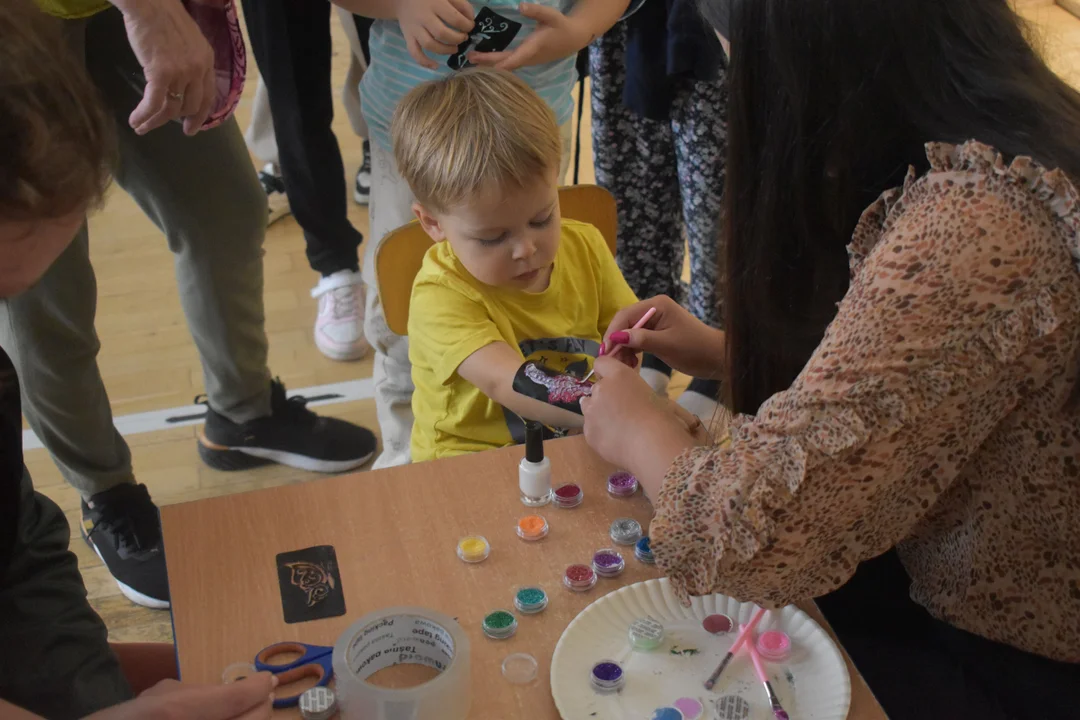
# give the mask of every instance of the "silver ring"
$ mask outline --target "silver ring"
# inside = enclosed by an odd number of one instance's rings
[[[184,97],[183,93],[179,93],[170,91],[166,93],[169,99],[180,101],[182,102]]]

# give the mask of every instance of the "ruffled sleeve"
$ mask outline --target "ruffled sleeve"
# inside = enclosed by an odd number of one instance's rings
[[[736,417],[728,443],[689,451],[674,462],[658,496],[651,533],[655,555],[681,597],[717,592],[775,607],[828,592],[845,583],[860,562],[878,555],[911,535],[952,483],[966,461],[1013,408],[1022,389],[1016,365],[1078,314],[1075,274],[1080,268],[1080,210],[1075,187],[1061,171],[1048,172],[1024,157],[1008,165],[988,147],[973,142],[962,146],[928,145],[932,171],[918,181],[911,175],[902,190],[888,193],[866,211],[849,247],[853,280],[821,344],[791,388],[767,400],[756,417]]]

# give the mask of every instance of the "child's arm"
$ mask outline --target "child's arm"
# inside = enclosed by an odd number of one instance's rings
[[[523,66],[543,64],[556,61],[576,54],[610,29],[626,10],[631,0],[579,0],[567,15],[552,7],[531,3],[522,3],[519,10],[523,15],[537,21],[537,29],[515,49],[511,51],[485,53],[472,51],[467,58],[477,65],[493,66],[506,70],[515,70]]]
[[[523,361],[521,355],[504,342],[495,342],[487,345],[469,356],[458,368],[458,375],[475,386],[489,398],[525,419],[535,420],[549,426],[561,428],[583,428],[583,417],[577,414],[522,395],[513,390],[513,380]]]
[[[425,54],[424,50],[441,55],[456,53],[458,45],[467,39],[475,24],[472,8],[467,0],[331,0],[336,4],[355,14],[376,19],[392,19],[398,21],[411,56],[422,66],[434,69],[438,65]]]

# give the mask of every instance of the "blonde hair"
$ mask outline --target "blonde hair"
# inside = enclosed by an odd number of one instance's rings
[[[474,68],[417,86],[402,99],[393,116],[391,132],[397,168],[420,203],[436,211],[446,211],[477,191],[510,183],[522,188],[542,176],[559,168],[562,152],[561,136],[552,110],[523,80],[508,72],[482,68]]]

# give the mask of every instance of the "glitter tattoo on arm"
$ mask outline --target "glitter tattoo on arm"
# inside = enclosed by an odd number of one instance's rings
[[[583,397],[591,395],[592,385],[572,376],[563,374],[555,374],[533,362],[529,362],[524,365],[524,374],[528,379],[547,389],[547,397],[542,399],[549,404],[558,405],[577,405]]]

